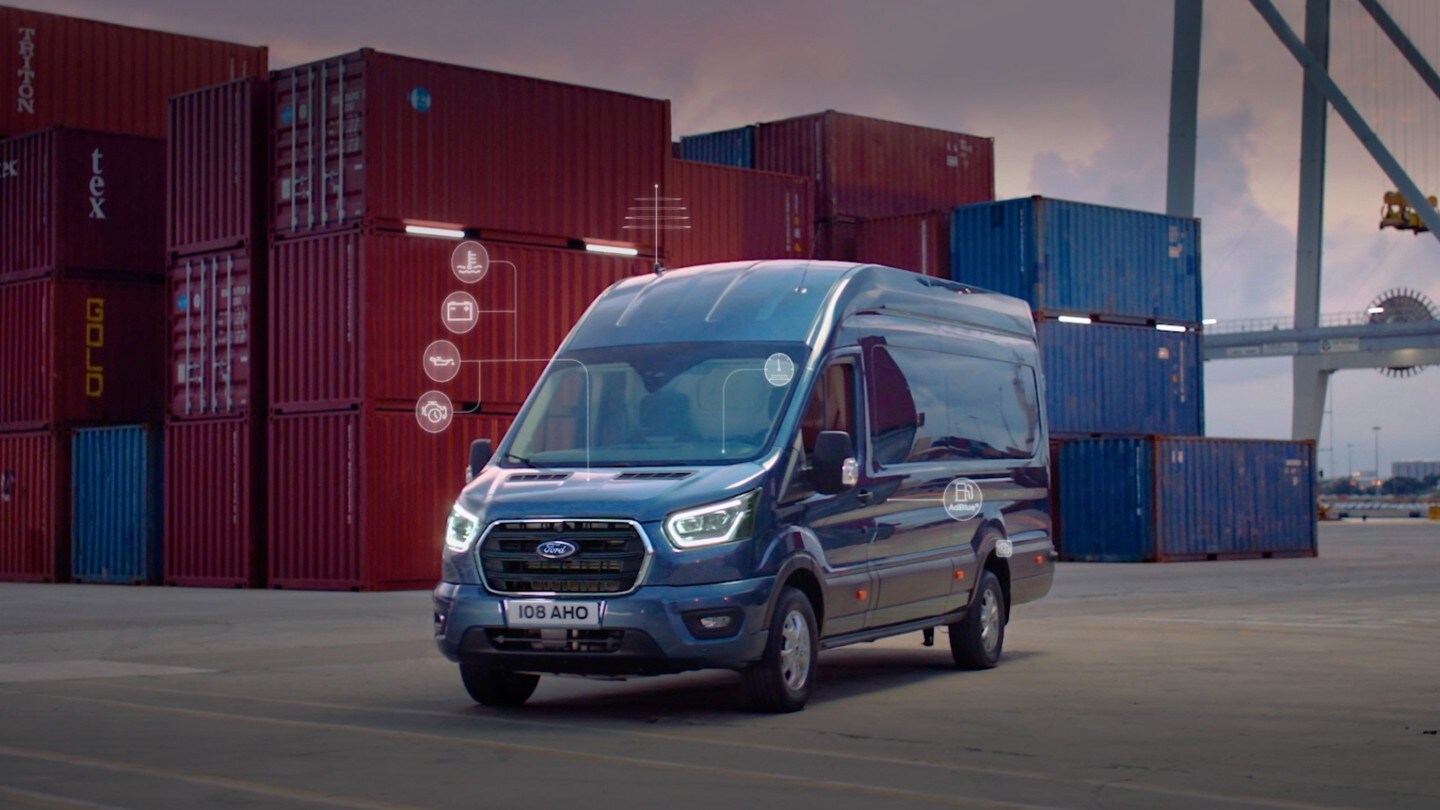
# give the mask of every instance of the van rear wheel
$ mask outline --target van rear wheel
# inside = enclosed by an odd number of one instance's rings
[[[536,689],[540,675],[513,672],[505,669],[474,663],[460,663],[460,673],[466,690],[475,701],[486,706],[513,707],[523,705]]]
[[[995,574],[988,569],[982,571],[976,595],[964,618],[948,627],[951,652],[957,667],[968,670],[981,670],[995,667],[1000,659],[1003,647],[1006,609],[1003,590]]]
[[[741,671],[742,682],[747,703],[755,710],[777,713],[792,712],[803,708],[810,696],[818,662],[818,641],[817,624],[812,606],[805,593],[793,588],[786,588],[781,594],[772,617],[765,649],[762,658]]]

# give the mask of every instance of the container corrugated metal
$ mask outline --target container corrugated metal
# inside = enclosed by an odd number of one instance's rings
[[[829,111],[760,125],[755,136],[755,168],[811,178],[816,184],[818,219],[878,217],[956,207],[994,199],[994,139]]]
[[[267,49],[1,6],[0,28],[7,40],[0,48],[0,76],[7,77],[7,99],[0,107],[0,135],[12,135],[58,125],[121,132],[158,138],[166,136],[166,101],[175,94],[245,76],[264,76],[268,69]]]
[[[164,582],[171,585],[205,587],[259,587],[264,583],[264,548],[264,426],[254,418],[234,418],[202,421],[169,422],[164,429]]]
[[[160,503],[160,433],[156,427],[140,425],[76,430],[72,436],[71,581],[134,584],[159,584],[162,545]]]
[[[511,241],[533,241],[524,236],[595,238],[653,245],[653,229],[625,229],[640,198],[653,198],[656,183],[663,188],[670,149],[669,102],[365,50],[277,72],[272,78],[275,172],[273,233],[285,237],[364,224],[390,230],[408,224],[438,224],[510,234]]]
[[[857,260],[857,242],[860,225],[859,221],[852,219],[830,219],[818,221],[815,225],[815,259],[852,262]]]
[[[1065,559],[1091,561],[1177,561],[1314,555],[1318,552],[1314,442],[1162,437],[1064,441],[1059,443],[1058,481],[1062,555]]]
[[[264,292],[266,255],[239,249],[175,260],[169,275],[169,415],[176,419],[208,419],[245,414],[255,408],[263,409],[265,379],[264,321],[267,316]]]
[[[1200,241],[1199,221],[1126,209],[1034,197],[955,209],[952,234],[952,278],[1027,300],[1033,309],[1048,314],[1074,313],[1103,318],[1110,316],[1197,325],[1202,318]]]
[[[255,248],[268,230],[269,88],[265,79],[247,78],[179,95],[170,100],[167,151],[167,251],[172,255],[188,255],[234,248]]]
[[[63,581],[70,568],[68,534],[69,522],[64,505],[68,502],[69,444],[58,431],[41,431],[24,433],[0,433],[0,581],[20,581],[43,582]]]
[[[0,254],[0,282],[14,281],[71,269],[159,275],[164,269],[164,145],[160,140],[108,133],[56,128],[0,141],[0,164],[5,174],[0,180]]]
[[[950,211],[935,211],[863,220],[856,231],[855,260],[900,268],[938,278],[950,279]]]
[[[1095,323],[1084,325],[1045,320],[1036,325],[1047,389],[1046,395],[1050,434],[1107,434],[1202,435],[1204,431],[1201,338],[1197,332],[1166,332],[1149,327]]]
[[[713,262],[758,259],[812,258],[813,254],[813,191],[811,181],[793,176],[687,161],[673,161],[670,171],[671,185],[667,196],[679,198],[677,205],[684,206],[687,228],[664,231],[664,251],[668,266],[676,267]]]
[[[76,424],[118,424],[158,422],[163,411],[164,339],[164,287],[158,284],[62,277],[0,285],[0,431],[15,431]]]
[[[680,143],[680,156],[685,160],[746,169],[755,168],[755,142],[756,124],[733,129],[681,137]]]
[[[432,587],[439,578],[443,528],[450,509],[462,486],[470,441],[479,438],[500,439],[513,417],[502,415],[459,415],[445,432],[435,435],[422,431],[412,410],[401,412],[358,411],[273,417],[269,436],[270,474],[268,494],[269,582],[272,587],[309,589],[372,590]]]
[[[458,242],[384,234],[349,232],[273,244],[270,280],[270,399],[275,412],[327,411],[367,404],[376,407],[410,408],[426,390],[441,389],[460,407],[482,404],[486,411],[522,402],[556,348],[597,295],[620,278],[651,272],[649,261],[549,248],[489,244],[490,268],[479,283],[462,284],[449,269]],[[426,348],[441,338],[455,345],[463,362],[459,375],[443,384],[433,383],[426,373]],[[478,309],[478,323],[464,335],[450,332],[442,320],[446,298],[457,291],[471,294]]]

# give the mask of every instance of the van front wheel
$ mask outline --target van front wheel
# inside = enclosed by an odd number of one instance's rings
[[[813,609],[807,596],[797,589],[785,588],[777,602],[770,626],[766,646],[761,660],[740,671],[747,702],[756,710],[779,713],[796,711],[804,707],[811,693],[818,662],[818,640],[817,625]]]
[[[512,672],[508,670],[474,663],[460,663],[460,670],[463,683],[470,696],[477,702],[485,706],[513,707],[523,705],[537,688],[539,675]]]
[[[948,627],[950,647],[956,666],[962,669],[973,670],[988,669],[996,666],[1001,656],[1003,646],[1006,609],[1003,590],[997,576],[991,570],[983,570],[976,595],[964,618]]]

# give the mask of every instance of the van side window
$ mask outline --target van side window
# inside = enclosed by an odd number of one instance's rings
[[[992,459],[1029,458],[1034,454],[1039,434],[1039,409],[1034,371],[1027,366],[984,358],[890,346],[870,346],[869,361],[875,380],[872,396],[872,446],[879,465],[947,459]]]
[[[803,455],[793,472],[783,500],[788,502],[808,497],[814,493],[810,477],[813,453],[819,434],[825,430],[842,430],[847,432],[860,444],[856,414],[856,367],[852,362],[844,361],[830,364],[818,378],[801,420],[799,434]]]

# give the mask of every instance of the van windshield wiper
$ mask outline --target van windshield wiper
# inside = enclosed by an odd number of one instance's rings
[[[544,465],[538,464],[531,459],[509,452],[500,455],[501,461],[512,461],[531,468],[544,468]]]

